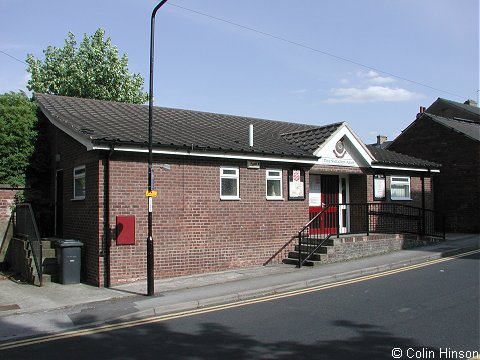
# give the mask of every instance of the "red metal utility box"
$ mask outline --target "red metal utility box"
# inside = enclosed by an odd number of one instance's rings
[[[135,245],[135,215],[123,215],[121,216],[116,216],[116,245]]]

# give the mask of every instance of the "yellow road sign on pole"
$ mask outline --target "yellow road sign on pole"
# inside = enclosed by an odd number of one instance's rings
[[[153,197],[153,198],[157,197],[158,193],[156,190],[152,190],[150,191],[146,190],[145,193],[146,197]]]

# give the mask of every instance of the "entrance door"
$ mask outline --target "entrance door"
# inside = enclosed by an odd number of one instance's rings
[[[332,234],[337,232],[337,206],[332,206],[328,207],[328,205],[339,203],[339,176],[335,175],[320,175],[310,174],[310,181],[309,206],[309,217],[311,219],[319,213],[326,209],[326,211],[320,217],[319,221],[314,223],[312,230],[314,233],[321,234]]]
[[[55,196],[55,237],[63,237],[63,170],[58,170],[56,173],[56,180],[55,185],[56,189]]]

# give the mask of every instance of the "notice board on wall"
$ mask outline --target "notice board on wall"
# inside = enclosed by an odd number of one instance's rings
[[[305,200],[305,174],[304,170],[300,169],[291,169],[288,173],[288,196],[289,200]]]
[[[381,174],[378,174],[374,175],[374,200],[385,200],[386,198],[386,182],[385,175]]]

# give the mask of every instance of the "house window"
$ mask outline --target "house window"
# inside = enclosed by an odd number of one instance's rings
[[[390,192],[392,200],[411,200],[410,189],[410,177],[391,176]]]
[[[222,167],[220,170],[220,198],[224,200],[234,200],[239,199],[239,169],[232,167]]]
[[[268,170],[267,168],[266,173],[266,196],[267,200],[276,200],[283,199],[282,195],[282,170],[272,170],[274,169]]]
[[[75,167],[73,170],[73,178],[74,198],[76,200],[80,200],[85,199],[86,170],[85,166],[78,166],[80,167]]]

